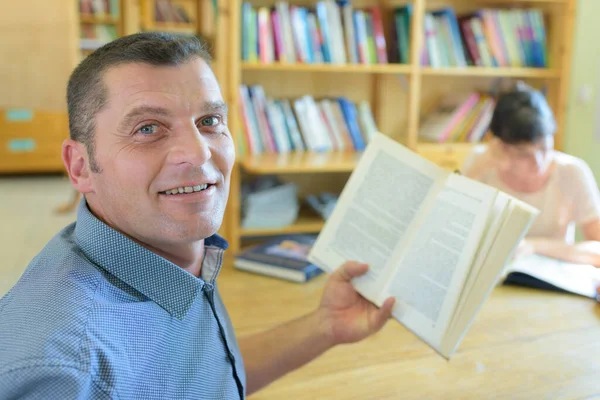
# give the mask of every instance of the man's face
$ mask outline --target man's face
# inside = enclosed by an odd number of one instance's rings
[[[87,194],[87,200],[98,216],[114,228],[150,246],[158,247],[191,243],[210,236],[218,230],[222,220],[228,196],[230,176],[235,157],[233,140],[227,126],[227,111],[217,81],[210,67],[202,60],[197,58],[179,66],[164,66],[156,67],[143,64],[127,64],[112,68],[105,73],[104,82],[108,90],[108,103],[96,116],[95,157],[101,172],[91,174],[93,191]]]

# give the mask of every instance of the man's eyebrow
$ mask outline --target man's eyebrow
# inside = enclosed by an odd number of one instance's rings
[[[203,107],[203,111],[208,112],[220,112],[226,114],[228,111],[228,105],[223,101],[208,101],[204,103]]]
[[[150,106],[146,105],[142,105],[134,108],[126,114],[119,125],[121,130],[125,129],[129,126],[136,122],[136,121],[140,116],[149,114],[153,115],[166,116],[170,116],[171,112],[166,108]]]

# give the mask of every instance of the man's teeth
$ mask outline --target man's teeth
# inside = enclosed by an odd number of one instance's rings
[[[189,193],[196,192],[204,190],[208,187],[208,184],[201,184],[203,185],[192,186],[180,187],[165,191],[164,193],[167,194],[176,194]]]

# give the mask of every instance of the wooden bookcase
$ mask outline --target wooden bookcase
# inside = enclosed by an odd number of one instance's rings
[[[197,33],[198,29],[198,10],[199,2],[195,0],[140,0],[141,10],[142,31],[159,31],[180,34],[186,34],[193,35]]]
[[[393,9],[408,4],[412,5],[409,45],[410,51],[409,62],[405,64],[347,65],[287,63],[277,62],[268,64],[243,62],[241,58],[242,0],[222,0],[221,5],[225,10],[221,23],[229,34],[225,45],[227,63],[224,95],[230,105],[229,127],[236,141],[243,140],[239,89],[240,85],[262,85],[268,97],[293,99],[309,93],[316,99],[343,95],[353,101],[366,100],[370,102],[377,126],[380,131],[444,167],[451,169],[458,169],[472,145],[468,143],[423,143],[419,141],[419,127],[428,107],[447,93],[462,90],[484,90],[500,78],[506,83],[522,80],[534,87],[543,87],[558,122],[556,148],[562,148],[566,101],[568,91],[576,0],[415,0],[411,1],[379,0],[356,0],[351,3],[354,9],[380,6],[388,47],[390,42],[388,26],[393,18]],[[480,9],[536,8],[543,12],[546,34],[548,68],[484,67],[457,67],[435,68],[421,65],[421,50],[425,43],[423,31],[425,12],[451,5],[458,16]],[[281,229],[241,229],[241,185],[243,180],[265,174],[276,174],[283,180],[297,182],[300,195],[325,190],[340,191],[361,155],[351,152],[333,152],[328,153],[238,155],[232,178],[230,197],[225,220],[225,235],[234,251],[238,251],[244,238],[290,233],[319,232],[324,222],[318,216],[301,211],[296,223]],[[274,7],[276,0],[249,0],[253,7]],[[316,1],[290,0],[288,4],[314,8]]]
[[[218,28],[213,7],[212,0],[123,0],[124,20],[123,27],[124,35],[145,31],[154,31],[167,32],[180,35],[192,35],[200,37],[209,44],[215,63],[217,58],[216,40]],[[180,10],[179,16],[174,15],[174,10]],[[183,20],[180,15],[184,14]],[[223,32],[224,38],[227,33]]]
[[[123,35],[123,4],[121,0],[77,0],[79,21],[79,60],[83,59],[89,54],[106,43]]]

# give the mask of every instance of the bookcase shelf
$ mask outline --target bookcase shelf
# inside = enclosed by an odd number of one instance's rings
[[[343,73],[388,74],[404,74],[408,75],[412,74],[415,70],[411,65],[403,64],[376,64],[372,65],[352,64],[329,64],[325,63],[315,64],[274,63],[264,64],[257,62],[243,62],[241,67],[243,71],[276,71],[299,72],[320,72]],[[549,68],[513,67],[478,67],[470,66],[468,67],[421,67],[417,69],[422,75],[437,76],[458,76],[523,78],[542,79],[552,79],[561,77],[561,70]]]
[[[308,210],[301,209],[296,221],[291,225],[279,228],[259,228],[253,229],[241,228],[240,232],[241,236],[247,237],[252,236],[270,236],[286,234],[294,234],[317,233],[324,227],[324,220],[318,216],[312,213]]]
[[[552,5],[556,4],[560,5],[564,4],[568,4],[571,0],[475,0],[476,3],[484,4],[489,3],[487,4],[492,4],[495,6],[504,6],[519,5],[517,6],[526,5],[541,5],[548,4]]]
[[[230,59],[224,84],[227,100],[230,104],[229,127],[240,150],[232,176],[232,186],[224,233],[234,251],[240,249],[242,236],[264,234],[264,230],[241,229],[241,186],[244,180],[253,176],[273,174],[302,185],[300,196],[328,190],[327,181],[331,180],[332,186],[340,189],[360,159],[360,151],[352,152],[265,154],[248,155],[251,145],[245,141],[257,138],[248,132],[256,127],[261,132],[272,123],[270,105],[275,102],[275,109],[287,101],[294,106],[294,101],[309,95],[320,108],[322,100],[335,101],[343,97],[357,105],[367,102],[378,130],[445,168],[458,169],[475,144],[469,141],[485,138],[486,119],[480,115],[491,115],[488,99],[520,79],[545,93],[557,121],[556,148],[562,148],[565,107],[569,81],[574,18],[577,0],[416,0],[396,2],[382,2],[378,0],[358,0],[343,4],[333,1],[325,5],[327,13],[338,9],[341,24],[327,24],[328,29],[342,29],[327,46],[342,43],[350,61],[351,48],[356,44],[358,57],[370,58],[370,62],[340,62],[334,47],[329,48],[329,60],[322,41],[327,35],[320,32],[323,17],[317,9],[329,0],[293,0],[286,4],[289,12],[301,12],[288,21],[278,0],[221,0],[223,10],[223,30],[233,33],[223,45]],[[464,120],[446,136],[447,142],[424,142],[423,125],[446,96],[455,93],[477,94],[477,102],[469,110],[485,110],[486,114],[476,114]],[[367,39],[374,48],[360,51],[359,39],[351,46],[352,35],[344,30],[347,22],[363,17],[367,19]],[[268,230],[268,234],[314,232],[324,225],[318,217],[302,215],[294,225],[282,230]],[[425,31],[433,18],[441,31],[435,39],[445,47],[436,54]],[[275,18],[271,30],[280,36],[266,45],[256,46],[271,26],[259,33],[258,24],[270,23]],[[298,122],[317,119],[330,127],[333,120],[322,107],[310,118],[294,116]],[[255,96],[250,87],[259,87],[264,96],[267,107],[246,104]],[[290,56],[285,31],[290,23],[295,56]],[[247,111],[264,114],[266,119],[252,120]],[[386,47],[384,58],[378,45],[384,42]],[[309,40],[316,40],[317,47],[307,46]],[[314,54],[304,53],[310,48],[319,50]],[[345,15],[349,3],[351,20]],[[306,39],[299,36],[307,28]],[[476,127],[481,135],[471,135]],[[300,22],[304,28],[293,27]]]
[[[239,162],[246,172],[256,175],[271,174],[297,174],[326,172],[330,173],[347,172],[351,172],[356,165],[362,153],[356,152],[293,152],[284,154],[272,153],[245,156]]]
[[[195,34],[197,29],[195,24],[182,23],[166,22],[154,22],[150,29],[165,32],[185,34],[191,34],[191,35]]]
[[[535,79],[550,79],[559,78],[561,74],[560,70],[555,69],[537,68],[525,68],[509,67],[505,68],[497,67],[485,68],[487,67],[436,67],[422,67],[420,70],[423,75],[436,76],[451,76],[484,77],[528,78]]]
[[[392,74],[410,74],[412,70],[411,65],[399,64],[376,64],[372,65],[350,64],[334,64],[322,63],[318,64],[284,63],[276,63],[264,64],[256,62],[243,62],[241,68],[245,71],[277,71],[300,72],[324,72],[339,73]]]
[[[118,17],[108,16],[109,15],[103,16],[99,16],[81,15],[80,20],[81,23],[96,24],[106,24],[117,25],[120,23],[120,19]]]

